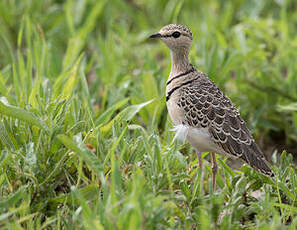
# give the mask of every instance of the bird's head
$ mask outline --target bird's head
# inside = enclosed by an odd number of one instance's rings
[[[159,32],[150,36],[150,38],[160,38],[168,47],[171,51],[175,53],[179,53],[180,51],[187,52],[190,48],[193,38],[192,32],[185,26],[176,24],[170,24],[165,26],[159,31]]]

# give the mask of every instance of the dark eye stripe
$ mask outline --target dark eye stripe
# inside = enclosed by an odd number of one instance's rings
[[[168,34],[166,35],[162,35],[161,37],[165,38],[169,37],[173,37],[172,34]],[[191,39],[192,41],[192,38],[190,37],[191,36],[185,33],[182,33],[180,34]]]

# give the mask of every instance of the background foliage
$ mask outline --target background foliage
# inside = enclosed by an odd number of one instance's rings
[[[0,221],[0,228],[7,229],[222,229],[296,229],[297,221],[296,215],[297,181],[292,155],[280,152],[284,150],[296,155],[297,129],[297,64],[297,2],[293,0],[257,1],[232,0],[158,0],[145,1],[121,0],[43,0],[1,0],[0,5]],[[274,163],[275,179],[267,178],[244,165],[240,171],[234,171],[227,166],[226,160],[218,156],[219,168],[217,191],[211,190],[211,168],[206,160],[202,172],[198,169],[196,156],[188,145],[173,142],[172,124],[167,116],[164,93],[167,77],[170,70],[169,53],[165,46],[147,41],[147,37],[166,24],[176,22],[187,25],[193,30],[194,40],[190,56],[191,61],[221,87],[239,108],[261,147]],[[208,160],[208,152],[202,156]]]

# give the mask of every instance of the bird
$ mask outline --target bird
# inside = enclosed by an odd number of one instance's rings
[[[193,35],[190,29],[184,25],[176,24],[170,24],[163,27],[159,32],[152,34],[149,38],[160,39],[170,49],[171,63],[171,70],[166,85],[166,104],[168,112],[174,126],[175,134],[177,138],[187,140],[197,153],[198,160],[200,169],[202,169],[202,161],[201,154],[209,151],[212,165],[212,186],[215,190],[217,172],[218,168],[215,153],[222,154],[234,158],[238,158],[249,164],[251,167],[265,175],[273,177],[273,173],[263,153],[257,145],[240,113],[227,96],[209,79],[208,75],[200,71],[192,65],[189,59],[189,53],[193,39]]]

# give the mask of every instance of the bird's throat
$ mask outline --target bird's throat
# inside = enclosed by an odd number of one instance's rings
[[[188,58],[189,52],[185,49],[180,49],[182,50],[175,51],[171,51],[171,71],[170,76],[176,76],[174,75],[187,71],[190,67],[191,69],[191,65]]]

